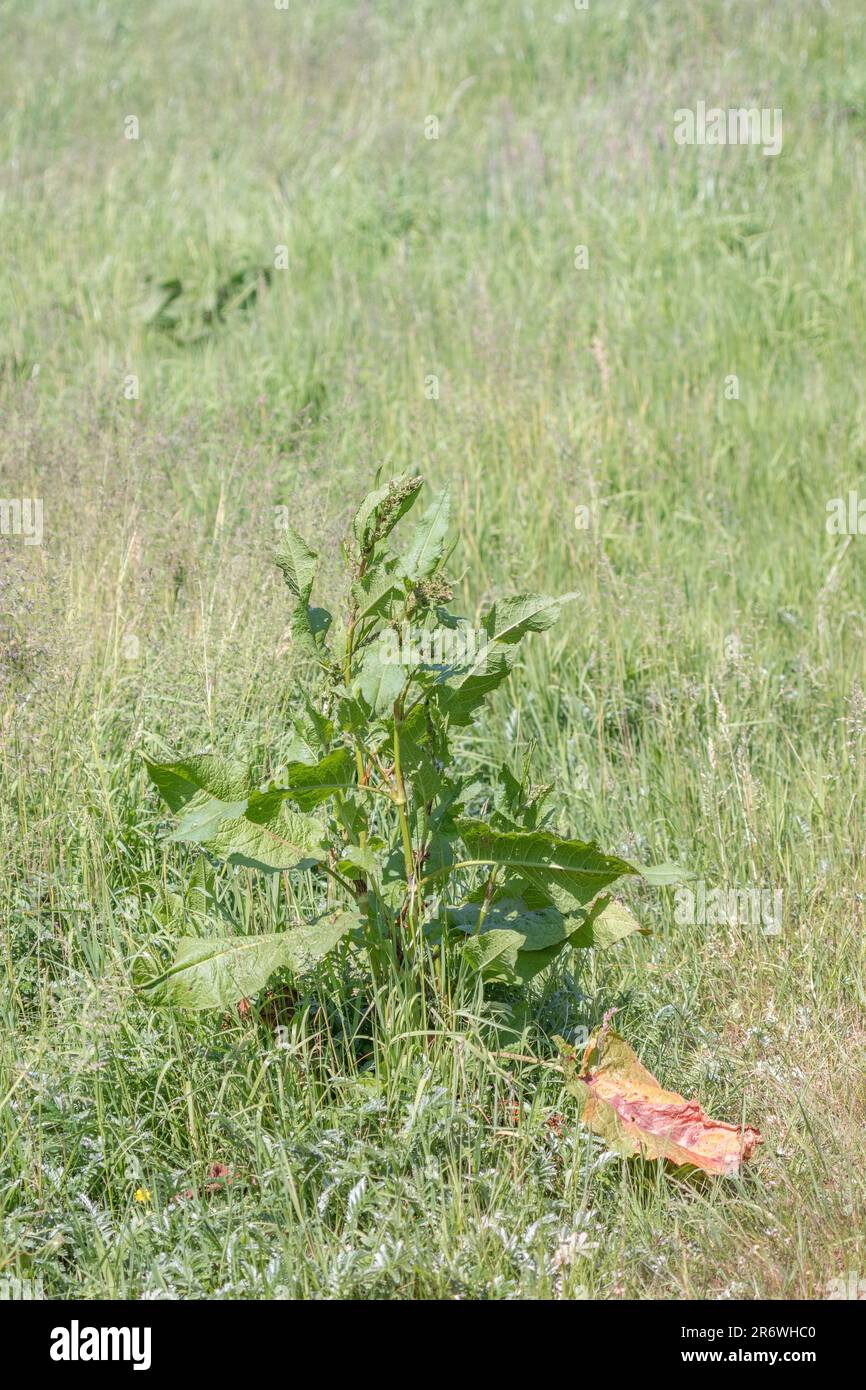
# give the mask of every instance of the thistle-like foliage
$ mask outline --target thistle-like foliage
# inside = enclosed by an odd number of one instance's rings
[[[489,695],[509,677],[520,641],[551,626],[573,594],[557,598],[527,592],[494,603],[476,629],[448,608],[454,593],[444,571],[451,553],[449,492],[434,497],[399,546],[393,531],[418,500],[423,480],[404,474],[376,487],[360,504],[345,550],[349,572],[346,608],[341,623],[311,604],[317,557],[300,535],[290,528],[277,558],[290,594],[295,652],[310,684],[295,720],[292,758],[277,782],[264,783],[258,773],[208,753],[165,765],[146,761],[150,778],[178,820],[173,838],[199,845],[212,859],[267,873],[286,871],[329,875],[341,904],[339,909],[294,929],[260,936],[234,933],[215,908],[219,897],[209,872],[201,876],[193,908],[182,903],[178,913],[212,925],[206,934],[180,940],[173,964],[139,978],[140,987],[153,999],[195,1008],[225,1007],[260,990],[277,968],[301,972],[343,943],[364,954],[373,975],[389,968],[420,974],[430,953],[456,953],[487,982],[524,986],[567,947],[606,946],[639,929],[634,915],[608,895],[616,879],[639,871],[588,842],[562,838],[549,829],[546,794],[503,766],[486,789],[463,775],[450,756],[451,731],[468,726]]]

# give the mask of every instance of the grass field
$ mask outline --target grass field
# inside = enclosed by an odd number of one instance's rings
[[[827,501],[865,487],[866,34],[860,0],[592,1],[583,13],[566,0],[326,0],[301,4],[5,0],[0,139],[0,495],[44,501],[43,544],[0,536],[0,923],[3,979],[0,1039],[0,1277],[54,1297],[822,1298],[838,1277],[866,1281],[864,841],[866,710],[863,538],[827,534]],[[130,988],[130,960],[156,931],[141,880],[179,881],[195,854],[164,839],[168,824],[139,759],[214,747],[264,762],[280,750],[294,658],[283,582],[271,561],[278,505],[316,544],[332,592],[342,536],[378,465],[452,482],[462,543],[452,566],[465,613],[522,587],[581,594],[558,626],[535,641],[484,721],[461,738],[461,759],[479,770],[532,741],[535,775],[555,783],[560,828],[646,862],[677,859],[711,887],[781,892],[781,927],[678,923],[672,890],[631,892],[630,904],[653,933],[599,953],[577,953],[536,991],[522,1055],[551,1060],[554,1034],[597,1025],[607,1010],[662,1084],[699,1099],[713,1117],[759,1126],[765,1143],[740,1180],[693,1182],[611,1154],[581,1126],[556,1069],[494,1055],[477,993],[422,1037],[397,984],[368,1000],[340,960],[311,975],[278,1046],[271,1013],[177,1015],[146,1007]],[[677,146],[673,113],[697,103],[782,109],[784,148]],[[286,897],[240,876],[249,920],[286,925]],[[226,1165],[234,1179],[204,1191],[211,1164]]]

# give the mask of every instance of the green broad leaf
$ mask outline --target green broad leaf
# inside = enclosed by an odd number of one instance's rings
[[[182,822],[171,838],[195,843],[226,862],[270,872],[294,868],[307,868],[322,860],[327,853],[326,828],[318,819],[289,809],[283,792],[254,793],[241,816],[223,818],[194,832]]]
[[[402,907],[405,900],[407,889],[406,874],[402,846],[395,844],[381,856],[380,862],[381,870],[379,881],[379,895],[387,907],[395,911]]]
[[[226,936],[185,938],[179,941],[174,961],[168,969],[148,976],[140,968],[136,978],[137,986],[144,998],[151,1002],[191,1009],[229,1009],[240,1000],[257,994],[277,970],[287,968],[300,975],[322,959],[359,920],[356,913],[340,913],[284,932],[255,936]]]
[[[389,713],[406,683],[406,670],[401,666],[391,661],[384,661],[376,646],[370,646],[365,653],[356,681],[356,687],[375,717]]]
[[[546,831],[512,832],[497,831],[481,821],[463,818],[457,821],[457,829],[468,851],[469,858],[483,864],[502,866],[518,874],[531,885],[549,897],[560,910],[571,911],[574,903],[584,905],[620,877],[638,872],[626,861],[604,854],[595,843],[564,840]]]
[[[331,614],[327,610],[300,604],[295,609],[292,617],[291,628],[293,640],[299,651],[320,660],[326,652],[325,638],[332,622]]]
[[[169,764],[160,764],[144,759],[150,777],[168,805],[180,818],[177,839],[199,839],[210,834],[221,820],[241,813],[250,794],[255,790],[256,780],[243,764],[210,754],[205,754]]]
[[[550,941],[548,945],[539,945],[541,933],[529,945],[524,930],[515,930],[497,926],[487,930],[487,922],[481,934],[468,938],[463,953],[474,969],[480,969],[484,979],[492,983],[524,986],[548,968],[567,947],[577,948],[612,944],[613,937],[608,940],[591,940],[592,913],[589,913],[580,927],[559,941]],[[575,922],[566,918],[563,923]]]
[[[327,610],[309,606],[309,600],[317,568],[317,554],[312,551],[297,531],[289,524],[274,559],[283,573],[290,592],[296,600],[292,621],[292,632],[294,640],[300,649],[316,657],[321,657],[324,647],[324,638],[331,625],[332,616]]]
[[[292,595],[304,605],[308,603],[315,577],[318,557],[294,528],[290,524],[286,530],[275,556],[275,561],[281,570]]]
[[[578,909],[566,914],[530,888],[526,897],[509,896],[506,892],[495,895],[482,919],[483,894],[479,893],[459,908],[447,912],[448,924],[469,934],[481,933],[497,929],[514,931],[522,936],[521,950],[527,952],[543,951],[555,946],[602,946],[611,944],[633,931],[641,930],[637,921],[624,905],[612,902],[606,894],[597,898],[589,910]],[[614,909],[606,920],[605,915],[610,909]]]
[[[276,971],[284,966],[283,933],[251,937],[239,936],[182,938],[178,943],[174,960],[168,970],[156,973],[150,963],[137,962],[134,977],[137,988],[146,1002],[190,1009],[229,1009],[241,999],[257,994]]]
[[[488,696],[506,680],[514,659],[508,648],[491,644],[480,652],[470,664],[455,676],[447,675],[432,693],[439,710],[453,727],[464,727],[470,723],[475,712],[481,707]]]
[[[497,601],[488,611],[483,620],[483,626],[489,642],[513,646],[529,632],[539,632],[550,628],[558,618],[563,606],[577,598],[576,592],[557,597],[528,593]]]
[[[353,533],[362,553],[368,553],[387,536],[401,518],[412,507],[423,484],[422,477],[413,477],[404,473],[393,478],[383,486],[371,491],[364,499],[353,521]]]
[[[543,971],[547,969],[567,947],[574,947],[581,944],[575,940],[576,933],[561,943],[552,945],[546,948],[535,951],[519,951],[513,968],[517,981],[522,985],[526,985]]]
[[[310,699],[306,696],[304,709],[293,717],[292,722],[293,735],[288,753],[290,760],[315,765],[328,751],[334,735],[333,723],[317,710]]]
[[[377,511],[388,497],[390,488],[399,482],[401,478],[395,478],[385,485],[370,491],[364,498],[353,520],[352,531],[362,553],[371,551],[376,542]]]
[[[524,986],[528,984],[538,975],[554,962],[566,946],[573,943],[567,941],[535,952],[519,951],[513,969],[517,982]]]
[[[357,796],[352,792],[347,792],[337,808],[337,816],[340,824],[351,840],[356,841],[363,835],[369,832],[369,799],[362,795]]]
[[[291,928],[281,934],[285,941],[284,951],[286,966],[299,976],[309,970],[328,954],[345,935],[361,923],[360,915],[355,911],[339,911],[330,913],[310,923]]]
[[[569,942],[566,940],[535,951],[527,951],[521,947],[521,933],[498,928],[468,940],[463,950],[463,955],[472,968],[479,971],[486,983],[498,983],[516,987],[527,985],[553,962]]]
[[[429,836],[427,851],[428,857],[424,866],[425,874],[434,874],[454,863],[462,857],[456,821],[463,813],[462,799],[465,789],[463,783],[451,781],[442,770],[448,755],[446,747],[444,759],[437,757],[431,769],[432,775],[439,779],[435,790],[427,798],[428,812],[421,823],[421,832],[425,822]],[[412,784],[416,802],[414,823],[418,823],[420,808],[417,804],[419,781],[417,776]],[[423,774],[419,785],[424,788]]]
[[[143,761],[151,780],[170,809],[176,814],[195,806],[204,807],[213,802],[230,809],[242,805],[256,788],[256,780],[244,764],[212,754],[203,754],[170,763],[158,763],[143,755]]]
[[[519,980],[516,970],[520,948],[521,937],[519,933],[505,929],[496,928],[477,936],[467,939],[462,951],[463,958],[471,969],[479,973],[488,983],[518,984]]]
[[[193,801],[180,816],[173,832],[168,838],[185,842],[202,842],[214,834],[222,821],[233,818],[245,811],[247,802],[228,804],[209,798],[201,803]]]
[[[522,805],[524,788],[514,775],[506,764],[502,764],[497,772],[496,783],[494,787],[494,801],[497,808],[510,816],[514,816],[518,809]]]
[[[400,748],[402,769],[412,786],[416,799],[425,804],[433,803],[442,785],[444,767],[448,759],[448,750],[443,736],[433,725],[423,704],[419,704],[400,725]]]
[[[658,865],[643,867],[639,867],[638,871],[648,884],[654,886],[668,886],[687,883],[697,877],[694,873],[675,863],[666,862]]]
[[[531,910],[522,899],[504,898],[491,903],[481,922],[483,907],[482,903],[472,902],[448,913],[449,924],[470,935],[478,934],[480,921],[482,934],[493,930],[508,930],[521,936],[520,949],[526,951],[542,950],[552,945],[564,943],[575,928],[574,920],[564,915],[554,906]]]
[[[328,610],[320,607],[308,606],[306,613],[306,625],[313,638],[317,650],[321,649],[324,637],[330,629],[333,620],[332,615]]]
[[[610,946],[634,933],[645,935],[649,934],[648,929],[641,926],[638,920],[624,903],[604,897],[597,906],[597,910],[589,914],[586,920],[568,938],[570,945],[577,948],[597,947],[602,949]]]
[[[355,760],[348,748],[338,748],[314,765],[300,760],[289,764],[281,778],[282,785],[270,790],[293,800],[302,811],[310,811],[331,796],[344,791],[353,783],[355,775]]]
[[[547,629],[556,621],[564,604],[576,598],[576,593],[554,598],[545,595],[523,594],[495,603],[481,623],[487,639],[472,661],[455,673],[445,672],[441,686],[436,691],[437,704],[452,725],[458,727],[467,725],[488,696],[507,678],[514,661],[513,647],[529,632],[539,632]]]
[[[427,847],[427,856],[424,867],[426,873],[435,874],[452,866],[457,861],[458,856],[454,848],[454,838],[445,831],[434,829],[430,832]]]
[[[352,597],[357,607],[356,625],[375,617],[387,619],[391,617],[394,607],[404,596],[404,585],[402,580],[393,574],[393,561],[385,569],[377,568],[352,584],[351,591]]]
[[[337,866],[340,873],[344,875],[355,876],[359,874],[367,878],[377,876],[379,866],[377,856],[369,848],[356,845],[345,846],[342,852],[342,857]]]
[[[370,721],[370,710],[360,697],[343,695],[338,702],[337,715],[338,722],[343,731],[359,740],[363,741],[369,733]]]
[[[434,573],[444,554],[450,517],[450,489],[446,487],[437,496],[421,517],[416,527],[408,550],[399,562],[399,573],[409,581],[416,582]]]
[[[561,914],[554,907],[530,911],[521,900],[503,899],[489,908],[479,934],[472,935],[464,948],[464,954],[474,968],[480,969],[485,979],[514,986],[527,984],[549,966],[565,948],[577,949],[608,946],[632,932],[641,930],[635,918],[624,906],[604,896],[597,900],[587,912],[580,911],[569,916]],[[479,904],[467,904],[462,908],[448,913],[449,924],[465,932],[477,931]],[[486,945],[488,937],[493,939],[491,946]]]

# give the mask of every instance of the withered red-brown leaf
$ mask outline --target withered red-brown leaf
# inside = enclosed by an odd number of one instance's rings
[[[714,1121],[707,1116],[698,1102],[662,1088],[621,1036],[604,1026],[588,1043],[573,1087],[583,1103],[581,1120],[619,1152],[628,1155],[640,1154],[647,1159],[666,1159],[676,1165],[691,1165],[711,1174],[734,1176],[739,1172],[741,1162],[750,1158],[763,1138],[756,1129]]]
[[[207,1172],[207,1181],[200,1191],[207,1197],[213,1196],[235,1180],[235,1173],[226,1164],[216,1161],[209,1165]],[[175,1194],[172,1201],[193,1200],[196,1196],[196,1189],[188,1188]]]

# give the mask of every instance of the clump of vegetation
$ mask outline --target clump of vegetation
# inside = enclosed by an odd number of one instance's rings
[[[146,324],[165,333],[181,347],[204,343],[214,332],[230,321],[233,315],[252,309],[263,290],[270,286],[273,271],[267,266],[248,264],[226,274],[224,278],[209,276],[211,283],[189,285],[177,277],[149,283],[147,297],[141,308],[141,316]]]
[[[490,694],[507,679],[522,639],[550,628],[573,593],[556,598],[528,592],[493,603],[477,630],[449,608],[454,592],[444,571],[454,547],[449,544],[449,492],[440,492],[421,515],[402,549],[392,547],[392,532],[418,500],[423,479],[403,474],[375,487],[361,503],[346,548],[348,591],[343,622],[311,603],[318,557],[290,526],[277,559],[292,598],[295,650],[309,658],[310,683],[294,721],[293,756],[276,779],[208,752],[171,763],[146,762],[152,781],[179,820],[173,838],[196,844],[214,859],[266,873],[325,874],[336,884],[338,906],[286,931],[252,934],[228,915],[211,869],[202,869],[177,909],[202,932],[182,938],[167,969],[139,964],[138,983],[149,998],[191,1008],[227,1008],[260,991],[278,969],[302,973],[343,942],[364,953],[373,980],[397,974],[435,983],[444,958],[459,953],[466,968],[485,982],[524,988],[565,949],[607,946],[640,929],[637,918],[608,891],[621,877],[643,873],[658,883],[671,874],[665,867],[648,872],[601,850],[595,843],[556,834],[547,802],[551,787],[531,785],[526,764],[519,773],[503,763],[491,786],[480,785],[454,763],[450,736],[469,725]]]

